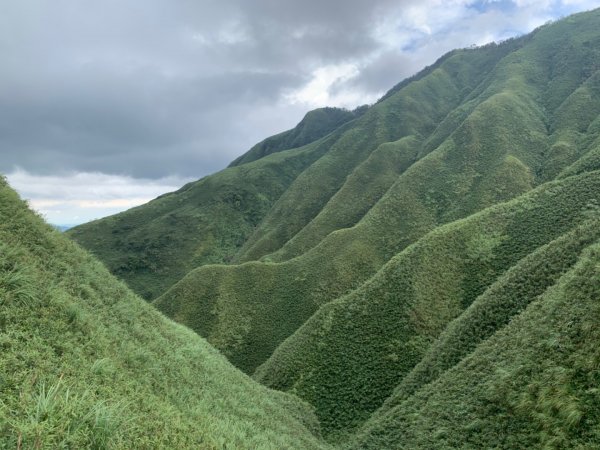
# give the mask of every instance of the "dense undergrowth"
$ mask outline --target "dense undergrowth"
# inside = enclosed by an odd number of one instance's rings
[[[581,252],[575,263],[565,250],[569,263],[562,268],[559,278],[526,305],[505,325],[464,355],[461,361],[404,399],[398,398],[368,423],[348,447],[358,449],[500,448],[590,449],[597,448],[600,442],[600,372],[599,329],[597,325],[600,315],[600,244],[598,240],[584,245],[585,238],[575,244]],[[454,327],[454,332],[477,332],[482,319],[475,311],[464,321]],[[479,311],[495,312],[494,298],[491,305],[482,299]],[[438,367],[446,366],[443,356],[434,354],[430,360],[437,360]],[[545,264],[534,256],[529,263]],[[575,233],[571,237],[573,243],[582,238]]]
[[[600,192],[600,171],[541,186],[530,194],[435,230],[391,260],[370,280],[354,292],[324,306],[291,337],[282,343],[267,362],[258,368],[254,378],[271,387],[294,392],[314,405],[324,430],[331,434],[347,434],[348,430],[364,421],[388,398],[399,383],[411,384],[404,378],[418,362],[420,372],[409,375],[425,384],[435,371],[426,365],[424,357],[429,347],[448,326],[453,319],[460,316],[462,321],[473,312],[463,313],[479,295],[488,295],[487,287],[502,280],[503,273],[541,246],[560,237],[588,219],[590,205],[594,205]],[[496,327],[507,322],[513,312],[555,280],[565,265],[572,264],[581,249],[578,245],[588,245],[600,236],[600,221],[594,220],[582,231],[574,232],[582,243],[567,241],[557,255],[543,253],[544,271],[539,274],[523,264],[514,270],[520,275],[517,292],[504,293],[495,311],[486,310],[488,321],[466,336],[455,337],[438,349],[437,354],[450,361],[457,359]]]

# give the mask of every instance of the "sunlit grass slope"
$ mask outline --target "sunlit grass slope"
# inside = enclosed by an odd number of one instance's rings
[[[522,289],[515,282],[519,272],[510,272],[467,310],[465,319],[458,319],[443,337],[437,350],[454,340],[449,360],[438,351],[428,354],[427,364],[437,372],[430,380],[415,386],[416,390],[407,396],[392,397],[389,406],[372,418],[351,443],[350,448],[362,449],[502,448],[591,449],[600,447],[600,346],[600,326],[600,241],[575,233],[529,257],[521,269],[532,269],[535,281],[542,281],[541,289],[528,281]],[[544,261],[544,252],[563,252],[565,260],[550,256],[550,261]],[[525,290],[525,302],[520,298],[521,289]],[[502,300],[509,300],[505,307]],[[495,321],[499,313],[501,320]]]
[[[284,339],[300,327],[319,307],[355,289],[376,273],[387,261],[436,227],[468,216],[490,206],[517,197],[550,180],[594,169],[600,134],[599,108],[600,12],[594,10],[541,28],[530,36],[496,46],[452,53],[419,77],[400,88],[351,124],[348,130],[341,126],[339,138],[321,158],[301,173],[278,200],[244,247],[252,259],[267,253],[266,247],[280,248],[261,262],[253,261],[237,266],[203,266],[189,273],[156,301],[157,308],[203,335],[239,367],[250,373],[268,357]],[[335,191],[328,201],[318,193]],[[296,235],[281,247],[289,232]],[[383,158],[390,161],[382,173]],[[311,220],[309,209],[319,215]]]
[[[264,388],[239,371],[195,333],[167,319],[113,277],[97,260],[35,216],[2,179],[0,185],[0,449],[112,448],[279,449],[324,448],[318,438],[318,425],[310,408],[295,397]]]
[[[593,172],[544,185],[522,197],[437,229],[424,237],[392,259],[370,280],[354,292],[324,306],[292,336],[281,344],[267,362],[258,368],[254,378],[271,387],[294,392],[315,406],[324,431],[331,437],[347,435],[349,430],[365,421],[392,393],[400,382],[405,389],[429,383],[436,373],[457,361],[546,289],[576,260],[583,248],[600,238],[600,172]],[[470,332],[457,331],[457,324],[470,323]],[[449,329],[448,323],[460,316]],[[432,347],[441,332],[443,337]],[[511,276],[504,276],[511,267]]]

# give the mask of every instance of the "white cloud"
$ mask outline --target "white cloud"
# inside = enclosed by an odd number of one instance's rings
[[[306,85],[299,89],[286,94],[284,98],[288,102],[292,104],[302,104],[309,108],[314,108],[328,106],[351,107],[370,102],[376,99],[373,96],[363,92],[353,92],[349,90],[334,93],[333,88],[337,85],[344,83],[356,77],[360,71],[356,64],[340,64],[321,67],[313,71],[311,79]]]
[[[30,205],[34,209],[47,219],[49,223],[68,225],[78,224],[116,213],[145,203],[160,195],[177,189],[190,180],[176,177],[168,177],[154,180],[148,179],[138,179],[126,176],[110,175],[99,173],[74,173],[61,176],[39,176],[31,174],[24,170],[19,169],[7,175],[8,181]]]

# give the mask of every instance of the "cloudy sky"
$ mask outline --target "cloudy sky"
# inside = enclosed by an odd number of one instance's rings
[[[294,126],[308,110],[322,106],[354,107],[373,102],[389,88],[453,48],[477,45],[525,33],[548,21],[575,12],[600,6],[600,1],[574,0],[125,0],[0,0],[0,171],[22,195],[53,224],[75,224],[123,210],[220,169],[261,139]]]

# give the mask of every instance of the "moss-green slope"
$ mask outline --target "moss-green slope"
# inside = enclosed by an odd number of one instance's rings
[[[162,448],[241,449],[324,448],[318,438],[318,425],[309,407],[294,397],[262,387],[237,370],[196,334],[168,320],[119,282],[95,259],[35,216],[2,179],[0,183],[0,449],[110,448]]]
[[[508,43],[512,51],[494,65],[481,82],[464,95],[464,102],[445,117],[426,140],[412,139],[403,151],[416,152],[418,160],[404,170],[392,167],[381,184],[372,183],[372,188],[383,190],[396,171],[399,175],[381,198],[353,227],[332,231],[319,242],[322,227],[316,226],[312,235],[318,244],[306,252],[276,264],[254,262],[236,266],[204,266],[190,273],[156,301],[156,305],[168,315],[196,330],[221,350],[238,366],[249,372],[265,360],[283,340],[303,324],[318,307],[360,286],[396,254],[438,226],[467,216],[492,205],[518,196],[553,177],[583,155],[590,155],[599,135],[594,110],[575,118],[564,112],[600,102],[600,93],[596,87],[596,48],[600,48],[599,18],[600,12],[579,15],[543,28],[516,44]],[[459,52],[421,79],[409,84],[370,110],[339,138],[327,153],[296,179],[262,223],[261,227],[280,216],[286,228],[295,215],[294,203],[281,207],[285,202],[300,195],[295,186],[304,185],[305,199],[315,196],[324,181],[315,178],[312,191],[306,179],[320,164],[330,164],[341,150],[336,146],[347,138],[347,133],[362,130],[356,141],[371,135],[367,124],[381,114],[381,123],[393,123],[400,113],[392,105],[406,105],[416,96],[438,98],[458,75],[447,76],[443,64],[454,64],[454,68],[468,66],[470,52]],[[353,202],[347,192],[358,192],[359,181],[366,175],[378,177],[376,170],[368,172],[370,161],[355,171],[339,194],[343,202],[326,206],[320,214],[336,217],[335,211],[363,204],[361,198]],[[422,109],[430,105],[425,101],[414,108],[406,106],[400,116],[402,125],[408,132],[420,126],[427,130],[428,123],[417,125],[417,116],[432,120]],[[552,55],[565,49],[578,54],[577,67],[557,65]],[[571,149],[568,157],[553,157],[558,142],[566,142]],[[574,121],[578,133],[569,133]],[[298,196],[298,210],[303,210],[302,202]],[[594,43],[591,50],[584,42]]]
[[[496,103],[497,114],[501,117],[506,114],[526,112],[519,120],[524,120],[521,130],[530,128],[531,137],[522,132],[519,141],[503,142],[504,137],[514,132],[514,125],[504,122],[498,126],[495,140],[485,133],[487,125],[477,124],[479,134],[484,138],[479,144],[483,146],[515,145],[513,153],[533,171],[538,181],[552,179],[562,169],[577,159],[588,143],[584,141],[590,125],[599,115],[597,61],[600,55],[595,47],[598,43],[597,17],[592,14],[579,16],[539,30],[534,34],[495,47],[491,46],[474,52],[455,52],[443,58],[436,69],[426,71],[429,75],[421,80],[433,78],[441,69],[463,88],[460,105],[448,113],[431,134],[417,136],[423,138],[422,144],[414,146],[416,161],[442,144],[476,108],[482,109],[486,103]],[[329,233],[337,229],[354,225],[374,203],[369,200],[379,198],[364,179],[348,178],[344,185],[313,219],[278,251],[267,257],[272,261],[282,261],[298,255],[315,245]],[[419,84],[414,81],[394,89],[395,94],[386,96],[383,104],[397,98]],[[541,134],[548,134],[547,142],[541,142]],[[446,87],[443,94],[447,101],[450,90]],[[570,65],[563,64],[567,52]],[[493,126],[495,118],[490,115],[488,119]],[[420,86],[421,91],[426,91],[428,86]],[[419,102],[428,100],[425,95]],[[285,199],[285,194],[275,206]]]
[[[595,172],[545,185],[522,197],[437,229],[392,259],[368,282],[352,293],[324,306],[292,336],[281,344],[267,362],[258,368],[254,378],[271,387],[294,392],[315,406],[324,431],[333,439],[365,421],[392,393],[399,383],[410,385],[429,382],[434,373],[446,367],[442,364],[432,367],[426,362],[432,353],[445,364],[460,358],[496,327],[506,323],[510,317],[553,282],[577,257],[582,248],[600,237],[600,224],[597,220],[573,232],[566,238],[535,256],[533,263],[525,257],[540,247],[588,221],[600,193],[600,172]],[[471,314],[484,321],[464,336],[448,330],[429,353],[430,345],[450,323],[481,294],[488,309],[484,312],[472,308],[460,318],[474,323]],[[485,291],[514,265],[509,293],[506,279],[496,287]],[[501,289],[513,297],[497,295]],[[496,309],[489,307],[494,301]],[[418,364],[418,368],[407,375]]]
[[[600,443],[600,399],[598,391],[600,380],[599,326],[600,306],[600,242],[587,247],[574,262],[567,244],[565,256],[571,268],[563,267],[559,280],[554,274],[549,286],[521,311],[513,311],[514,316],[507,325],[494,324],[495,332],[464,355],[460,362],[442,373],[436,380],[419,388],[414,394],[376,415],[351,442],[350,448],[371,449],[491,448],[506,449],[522,448],[577,449],[597,448]],[[490,312],[498,311],[497,296],[491,294],[489,306],[481,297],[479,307]],[[508,280],[506,286],[513,301],[518,301],[519,290]],[[474,332],[485,317],[472,314]],[[580,247],[584,239],[575,236],[576,247]],[[498,286],[497,294],[503,295],[503,286]],[[544,264],[542,260],[532,261],[534,265]]]

